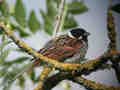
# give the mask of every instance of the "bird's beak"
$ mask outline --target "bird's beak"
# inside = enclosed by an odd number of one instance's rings
[[[91,33],[87,32],[86,31],[85,36],[89,36],[90,34]]]

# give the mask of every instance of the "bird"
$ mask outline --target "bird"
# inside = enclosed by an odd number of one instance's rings
[[[82,28],[75,28],[70,30],[65,34],[63,34],[58,36],[54,39],[49,40],[44,46],[43,48],[38,51],[38,53],[42,54],[42,55],[52,59],[58,60],[59,62],[68,63],[77,64],[81,63],[81,58],[82,60],[85,56],[87,52],[88,48],[88,36],[91,34]],[[38,59],[36,60],[34,60],[33,65],[34,66],[36,66],[40,64],[40,60]]]
[[[38,53],[42,54],[42,55],[55,60],[58,60],[59,62],[66,63],[78,64],[81,63],[81,59],[85,59],[84,58],[87,52],[88,48],[88,36],[91,34],[82,28],[75,28],[70,30],[66,33],[58,36],[57,37],[50,40],[44,45],[44,47],[39,50]],[[31,64],[30,62],[30,66],[28,63],[28,66],[23,70],[19,73],[11,80],[10,81],[13,81],[20,76],[25,72],[27,72],[31,73],[34,67],[36,67],[40,65],[40,60],[38,59],[33,58]],[[7,82],[9,83],[11,82]]]

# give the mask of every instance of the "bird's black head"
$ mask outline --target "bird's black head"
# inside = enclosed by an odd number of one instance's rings
[[[68,32],[68,36],[72,38],[83,40],[88,38],[87,37],[91,34],[90,33],[85,31],[84,29],[80,28],[77,28],[73,29]]]

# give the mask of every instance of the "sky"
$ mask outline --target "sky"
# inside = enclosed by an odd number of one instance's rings
[[[76,19],[79,24],[79,27],[81,27],[85,29],[89,32],[92,34],[88,37],[89,45],[88,51],[86,56],[88,59],[92,59],[97,57],[104,53],[107,49],[107,44],[108,46],[109,41],[107,37],[106,18],[107,9],[108,5],[108,0],[85,0],[85,4],[88,6],[89,10],[88,12],[80,15],[75,16]],[[114,70],[105,70],[101,71],[98,71],[93,73],[88,76],[83,76],[86,78],[90,80],[96,81],[106,85],[113,85],[118,86],[118,83],[115,76]],[[46,33],[43,32],[38,32],[30,38],[23,39],[24,41],[37,50],[38,50],[51,38],[48,36],[44,34]],[[29,13],[31,9],[34,9],[38,18],[38,19],[42,21],[41,16],[39,13],[40,8],[44,10],[45,10],[45,0],[23,0],[25,5],[27,9],[27,13]],[[120,30],[119,32],[120,27],[120,23],[119,25],[120,19],[120,14],[113,12],[115,19],[116,28],[117,32],[117,35],[120,35]],[[85,90],[83,87],[77,84],[70,82],[72,85],[71,90]],[[27,85],[30,86],[25,89],[27,90],[31,90],[35,87],[33,84],[32,85],[28,79],[27,80]],[[65,90],[60,86],[62,85],[58,85],[52,90]],[[120,41],[120,37],[117,37],[117,42],[118,48],[120,51],[120,47],[119,45]],[[14,4],[15,0],[7,0],[11,5],[12,6]],[[18,90],[18,87],[13,85],[12,90]],[[120,1],[118,0],[112,0],[114,1],[113,4],[120,3]],[[11,55],[9,57],[13,58],[15,56]],[[38,71],[37,71],[38,73],[40,72]]]

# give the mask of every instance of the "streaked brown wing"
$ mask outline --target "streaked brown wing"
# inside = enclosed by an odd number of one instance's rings
[[[77,53],[80,49],[81,48],[83,47],[83,44],[81,40],[72,39],[67,37],[63,37],[58,39],[54,42],[52,40],[47,43],[44,47],[45,48],[43,48],[38,52],[41,53],[43,55],[48,57],[54,59],[61,61],[65,61],[62,59],[65,59],[71,57]]]
[[[78,50],[74,48],[69,46],[60,46],[58,47],[52,47],[48,49],[41,53],[41,54],[50,58],[59,60],[60,61],[68,57],[70,57],[74,55],[77,51]]]

